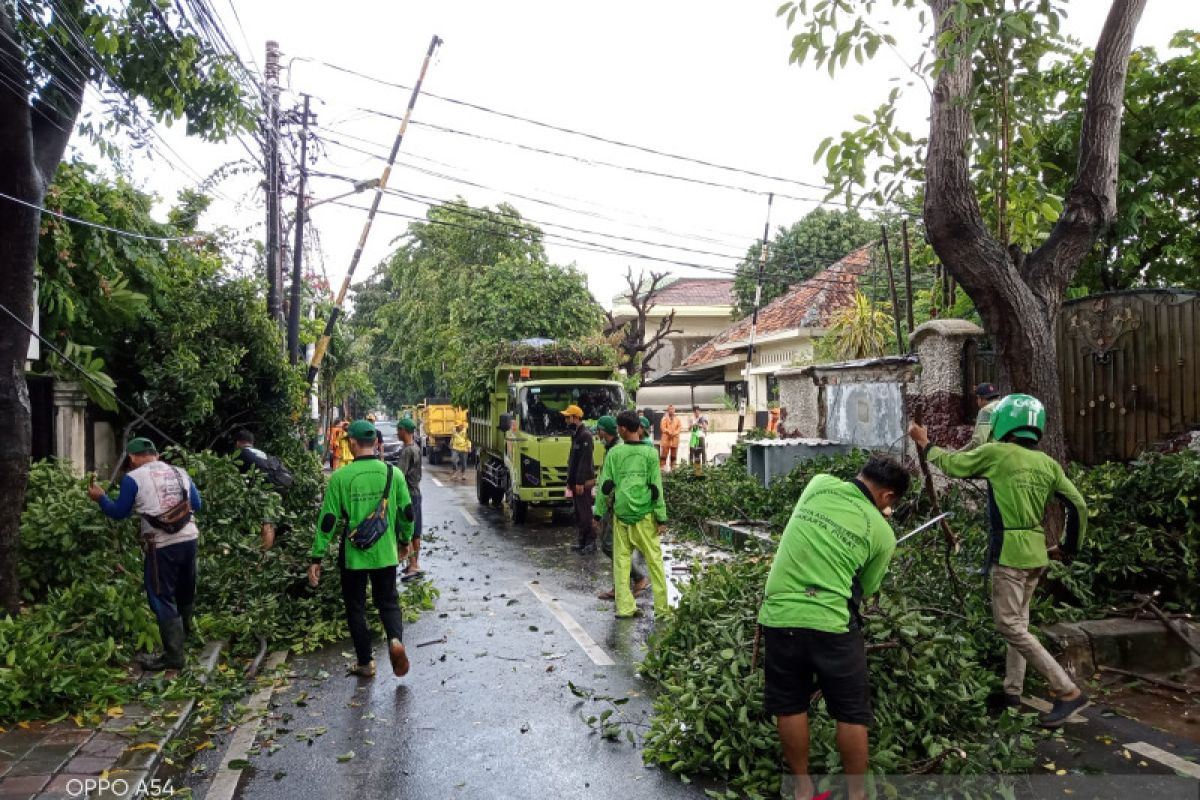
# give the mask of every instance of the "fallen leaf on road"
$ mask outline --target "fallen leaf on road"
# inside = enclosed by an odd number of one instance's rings
[[[336,758],[339,763],[345,763],[351,761],[355,756],[355,751],[349,751],[343,754],[339,754]]]
[[[146,742],[127,748],[131,751],[151,750],[156,751],[160,749],[158,743]]]
[[[227,767],[232,770],[240,770],[248,768],[250,766],[250,762],[245,759],[235,759],[228,762]]]

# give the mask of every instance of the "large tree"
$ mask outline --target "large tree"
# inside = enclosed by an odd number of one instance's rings
[[[1059,199],[1030,172],[1037,147],[1014,136],[1024,121],[1043,113],[1047,95],[1043,65],[1069,49],[1060,34],[1063,0],[1011,3],[1007,0],[929,0],[921,5],[920,20],[932,24],[929,56],[910,68],[931,90],[929,138],[922,142],[893,128],[895,89],[873,119],[863,116],[864,127],[821,146],[835,187],[848,193],[865,182],[865,163],[883,158],[875,178],[888,180],[870,194],[883,202],[923,165],[924,217],[928,238],[939,259],[975,303],[1013,388],[1036,395],[1046,404],[1049,420],[1045,449],[1065,459],[1055,329],[1067,287],[1085,257],[1115,218],[1122,106],[1132,38],[1146,0],[1113,0],[1092,60],[1078,143],[1076,166],[1065,197]],[[784,4],[790,22],[804,14],[805,28],[793,41],[793,61],[815,60],[834,73],[854,56],[859,62],[896,42],[870,19],[880,3],[833,0],[809,8],[806,2]],[[892,0],[891,5],[915,9],[917,0]]]
[[[579,339],[599,333],[602,313],[587,289],[585,277],[576,268],[553,265],[546,258],[540,229],[524,221],[518,211],[505,203],[494,208],[475,208],[459,200],[430,208],[425,221],[410,223],[404,244],[377,270],[371,281],[356,291],[354,323],[370,341],[371,374],[384,402],[393,407],[420,399],[427,393],[454,394],[476,365],[471,363],[478,346],[527,338]]]
[[[1100,246],[1089,252],[1072,283],[1093,291],[1112,291],[1144,286],[1176,286],[1200,290],[1200,170],[1200,34],[1183,30],[1170,41],[1175,54],[1161,58],[1153,48],[1139,48],[1132,53],[1125,97],[1120,146],[1120,168],[1117,187],[1117,217],[1100,238]],[[1068,194],[1087,100],[1085,89],[1093,55],[1089,51],[1054,65],[1045,75],[1050,88],[1059,100],[1035,133],[1044,164],[1044,182],[1062,195]]]
[[[0,276],[0,301],[17,319],[0,313],[0,428],[6,432],[0,439],[0,537],[0,606],[12,613],[18,608],[17,539],[30,458],[30,410],[24,371],[33,306],[33,291],[41,206],[80,116],[86,88],[91,84],[104,95],[110,115],[90,129],[97,135],[117,124],[142,119],[136,105],[143,102],[161,122],[186,119],[189,132],[216,138],[249,121],[238,85],[223,59],[154,0],[131,0],[123,5],[89,0],[0,0],[0,158]]]
[[[830,209],[818,207],[790,226],[778,228],[769,246],[763,272],[761,305],[765,305],[785,293],[794,285],[810,278],[854,250],[880,237],[879,222],[865,218],[853,210]],[[740,319],[752,314],[757,273],[761,256],[761,243],[757,242],[748,249],[745,259],[738,266],[734,281],[736,304],[733,317]]]

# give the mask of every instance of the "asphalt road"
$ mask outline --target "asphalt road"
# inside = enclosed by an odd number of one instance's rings
[[[581,708],[598,715],[606,706],[580,702],[569,689],[568,681],[609,696],[633,698],[623,708],[628,719],[641,723],[650,709],[644,684],[635,674],[652,622],[649,598],[642,600],[649,617],[627,621],[613,619],[612,605],[595,599],[595,593],[612,584],[603,555],[578,555],[568,550],[574,534],[569,525],[539,517],[526,526],[510,526],[498,509],[478,506],[473,483],[436,485],[449,473],[428,468],[423,486],[427,542],[421,558],[428,577],[441,592],[436,609],[405,629],[412,665],[408,677],[395,679],[379,644],[379,674],[373,681],[345,676],[349,643],[289,662],[298,677],[276,695],[259,744],[281,728],[288,732],[272,737],[281,747],[271,754],[268,743],[243,776],[239,797],[265,800],[302,797],[347,798],[614,798],[619,797],[700,798],[704,791],[642,764],[640,751],[627,742],[605,742],[580,719]],[[590,656],[530,585],[551,599],[596,642]],[[297,738],[311,728],[311,745]]]
[[[426,542],[422,560],[430,581],[442,592],[434,609],[404,631],[413,667],[403,680],[392,676],[381,642],[378,646],[379,675],[371,681],[345,675],[352,661],[349,642],[289,661],[294,678],[275,695],[237,796],[253,800],[310,797],[368,800],[387,798],[704,798],[701,786],[684,784],[662,770],[645,768],[639,750],[627,742],[604,741],[581,720],[609,706],[578,700],[567,682],[613,697],[630,697],[622,709],[631,731],[641,731],[651,709],[646,686],[635,673],[653,624],[650,598],[640,598],[646,618],[616,621],[610,604],[594,598],[612,583],[607,559],[599,554],[579,556],[568,549],[575,536],[569,522],[535,514],[526,526],[509,525],[499,509],[478,506],[473,483],[452,483],[445,468],[427,468],[423,484]],[[1162,757],[1200,762],[1200,747],[1122,718],[1097,705],[1056,736],[1037,734],[1039,762],[1029,775],[1017,779],[1016,796],[1026,798],[1097,797],[1200,798],[1200,781],[1179,778]],[[213,772],[223,749],[222,741],[197,759]],[[204,778],[194,775],[183,782],[204,798]]]

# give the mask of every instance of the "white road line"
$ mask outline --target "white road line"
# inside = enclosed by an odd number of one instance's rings
[[[446,486],[437,478],[431,476],[433,483],[440,488],[444,488]]]
[[[616,663],[587,633],[571,615],[562,608],[557,601],[535,582],[527,582],[527,587],[549,610],[597,666],[612,666]]]
[[[234,734],[225,753],[220,760],[220,766],[209,789],[203,796],[205,800],[232,800],[236,793],[244,771],[231,769],[227,766],[231,761],[247,759],[255,740],[262,721],[262,716],[255,716],[240,726]],[[277,680],[257,691],[246,704],[248,709],[253,716],[266,709],[276,688]],[[263,665],[261,674],[269,675],[287,659],[288,651],[272,652]]]
[[[1200,780],[1200,764],[1194,763],[1176,755],[1144,742],[1134,742],[1136,743],[1125,744],[1124,748],[1156,761],[1180,773]]]
[[[462,515],[470,525],[475,526],[479,525],[478,521],[465,509],[459,509]]]

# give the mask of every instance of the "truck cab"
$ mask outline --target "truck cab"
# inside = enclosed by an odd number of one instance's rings
[[[485,436],[490,445],[480,448],[480,463],[477,478],[480,502],[504,502],[515,522],[523,522],[530,505],[562,506],[571,503],[566,482],[572,434],[562,414],[563,409],[574,404],[583,409],[585,425],[594,430],[596,422],[602,415],[615,415],[626,408],[627,398],[621,382],[585,377],[586,372],[578,377],[534,378],[513,380],[493,395],[490,423],[495,426]],[[597,467],[603,462],[604,446],[598,440],[594,451]]]

